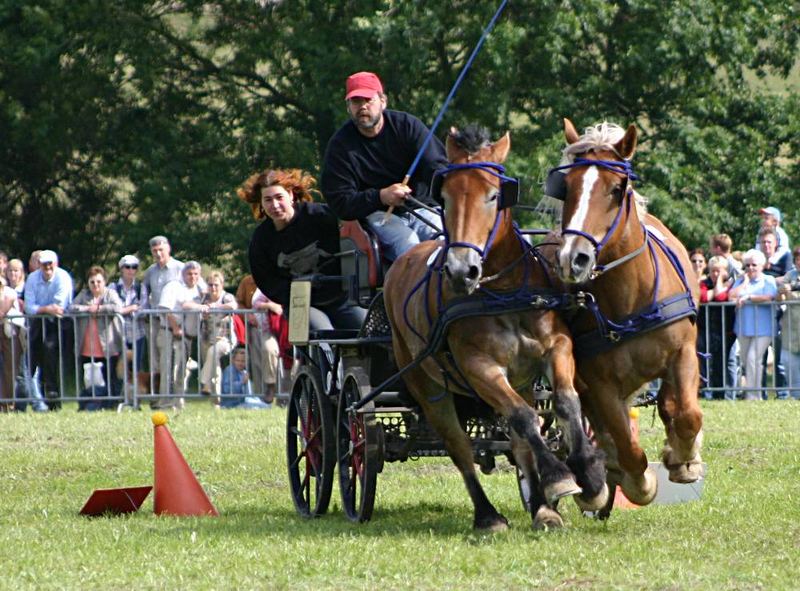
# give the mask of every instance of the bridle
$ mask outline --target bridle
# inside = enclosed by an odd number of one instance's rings
[[[591,235],[581,230],[567,228],[562,231],[562,235],[574,235],[582,237],[591,243],[595,252],[595,261],[599,261],[600,254],[618,228],[622,218],[622,214],[630,215],[634,200],[634,191],[630,183],[639,179],[633,170],[629,161],[597,160],[582,158],[575,158],[574,162],[552,168],[549,173],[549,177],[555,174],[564,175],[561,171],[584,166],[596,166],[625,176],[625,183],[623,189],[624,196],[613,222],[602,239],[598,241]],[[640,223],[643,231],[644,239],[643,244],[631,252],[606,264],[601,264],[597,262],[592,270],[591,279],[595,279],[600,275],[636,257],[647,249],[649,242],[649,234],[644,225]],[[566,189],[564,185],[562,194],[552,196],[563,200],[566,196]]]
[[[443,257],[452,247],[462,247],[469,248],[477,252],[481,258],[481,262],[484,264],[493,245],[503,218],[503,212],[517,203],[519,194],[519,179],[505,175],[505,167],[498,163],[482,161],[456,164],[449,164],[445,167],[437,170],[434,174],[431,184],[431,195],[436,201],[441,203],[441,188],[446,175],[456,171],[473,169],[481,170],[497,178],[500,182],[499,191],[496,197],[497,205],[495,219],[483,248],[469,242],[451,241],[446,227],[444,207],[441,212],[442,224],[445,245],[443,251]]]

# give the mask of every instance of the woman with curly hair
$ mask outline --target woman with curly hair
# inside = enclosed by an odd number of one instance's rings
[[[238,197],[249,204],[257,220],[266,220],[254,230],[249,247],[249,260],[252,274],[259,289],[272,301],[282,305],[284,314],[288,313],[290,286],[294,277],[316,274],[337,276],[341,274],[339,259],[335,256],[339,251],[339,236],[338,219],[327,205],[313,202],[315,178],[298,169],[269,169],[253,175],[237,190]],[[346,296],[339,281],[321,281],[312,286],[311,307],[309,321],[311,330],[339,328],[360,329],[366,312],[362,308],[346,304]]]

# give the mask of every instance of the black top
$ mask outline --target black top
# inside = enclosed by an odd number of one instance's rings
[[[428,134],[428,129],[419,119],[405,112],[385,110],[383,127],[376,137],[369,138],[361,134],[353,122],[349,121],[340,128],[329,141],[324,158],[321,180],[321,189],[325,199],[340,218],[347,220],[362,219],[375,211],[389,209],[380,201],[379,194],[380,189],[403,180]],[[432,137],[411,178],[409,184],[416,199],[434,206],[438,205],[429,197],[429,187],[433,172],[447,164],[444,146],[437,138]]]
[[[252,275],[258,288],[271,300],[288,307],[292,278],[312,274],[341,275],[339,258],[332,255],[339,252],[339,232],[337,218],[326,204],[302,202],[295,204],[295,216],[287,226],[280,231],[276,229],[271,219],[267,219],[254,231],[249,247],[249,261]],[[345,295],[340,281],[327,281],[314,284],[312,291],[312,305],[317,307],[344,300]]]
[[[781,277],[787,273],[792,267],[792,259],[789,252],[785,252],[776,263],[770,263],[768,259],[763,269],[763,273],[774,277]]]

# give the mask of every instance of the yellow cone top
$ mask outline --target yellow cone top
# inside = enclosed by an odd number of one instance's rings
[[[155,426],[159,426],[167,424],[168,420],[168,416],[163,412],[158,411],[152,414],[151,419]]]
[[[639,409],[635,407],[633,407],[629,409],[629,417],[632,419],[638,419],[639,417]],[[155,417],[154,420],[155,422]]]

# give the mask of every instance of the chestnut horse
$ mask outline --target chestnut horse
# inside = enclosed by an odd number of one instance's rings
[[[629,165],[637,144],[637,129],[632,125],[625,130],[608,122],[588,129],[581,137],[568,119],[563,120],[567,144],[563,162],[550,176],[561,174],[564,202],[560,243],[555,257],[561,279],[588,293],[587,309],[571,324],[578,374],[577,386],[587,414],[608,459],[609,486],[619,482],[625,495],[640,506],[649,503],[656,494],[657,480],[637,439],[632,437],[628,412],[629,401],[644,385],[659,377],[662,381],[658,396],[658,412],[667,432],[662,458],[672,481],[684,483],[696,481],[701,475],[702,414],[697,401],[699,378],[695,320],[698,298],[698,285],[684,246],[659,219],[646,213],[644,199],[632,188],[636,177]],[[608,517],[614,495],[599,516]]]
[[[534,528],[558,527],[564,524],[554,505],[560,497],[574,495],[580,507],[600,509],[608,500],[603,453],[591,445],[582,428],[578,394],[574,386],[574,364],[570,334],[560,316],[551,309],[535,309],[529,304],[538,287],[545,291],[549,284],[546,269],[513,225],[508,201],[519,187],[502,166],[510,147],[509,134],[492,144],[486,131],[470,127],[460,132],[452,128],[445,144],[450,164],[433,178],[433,193],[442,196],[445,241],[427,241],[415,247],[396,260],[386,276],[384,296],[393,335],[393,350],[399,368],[406,368],[405,383],[430,424],[441,437],[454,464],[459,468],[474,506],[474,528],[490,530],[504,530],[508,523],[487,498],[477,477],[471,442],[460,423],[457,411],[461,396],[476,395],[507,422],[511,430],[513,459],[532,487]],[[443,348],[428,357],[425,353],[429,332],[453,298],[496,297],[498,301],[527,289],[524,312],[505,313],[502,302],[498,313],[461,318],[449,324]],[[564,465],[550,450],[541,436],[539,419],[532,405],[532,380],[545,374],[553,387],[556,413],[563,425],[570,453]]]

